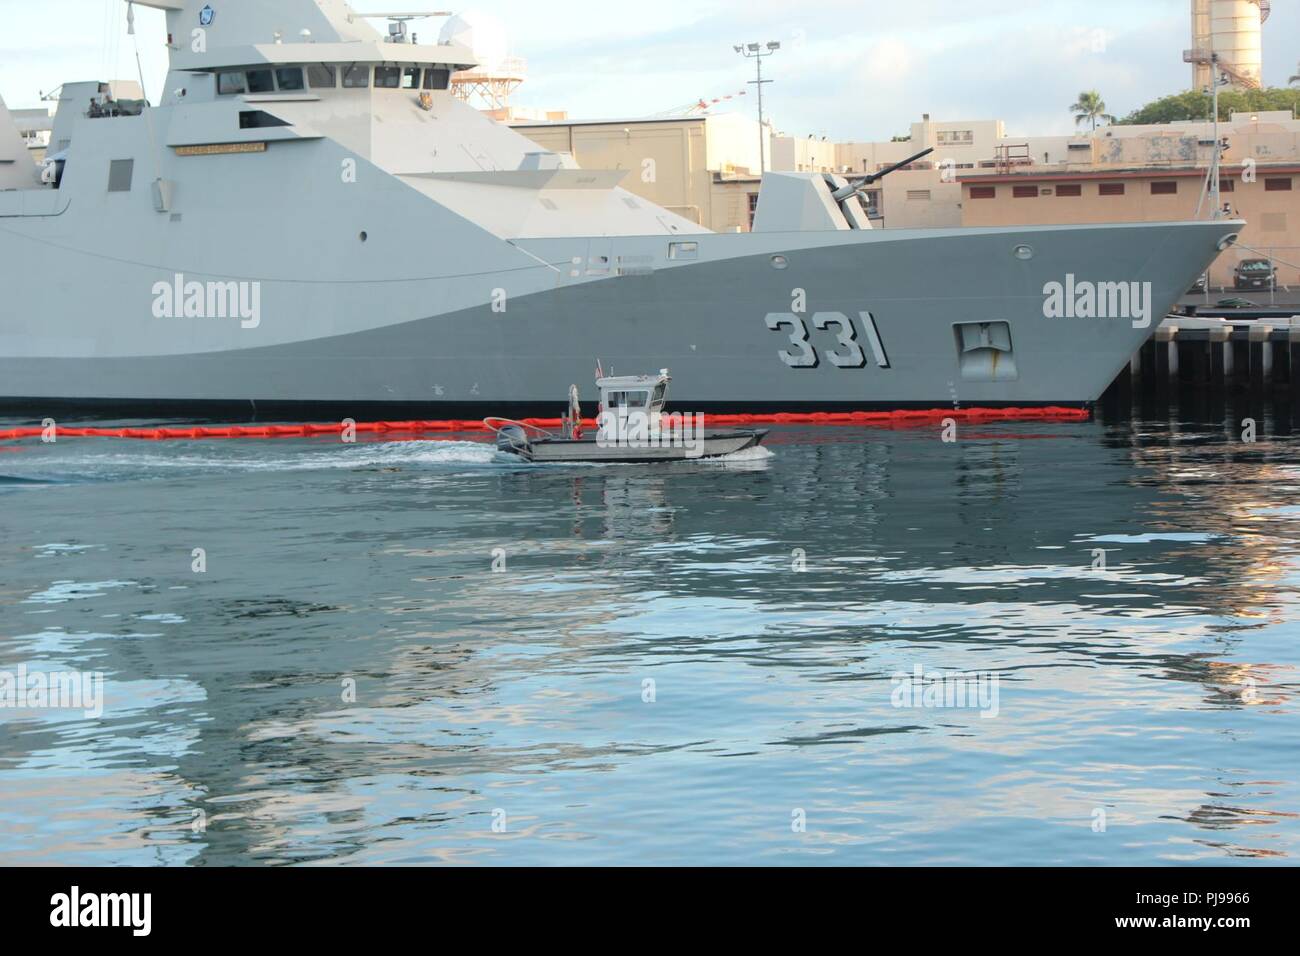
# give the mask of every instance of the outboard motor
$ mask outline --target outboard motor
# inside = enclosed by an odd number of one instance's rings
[[[532,461],[532,448],[524,428],[516,424],[506,424],[497,430],[496,436],[496,443],[498,451],[520,456],[526,460]]]

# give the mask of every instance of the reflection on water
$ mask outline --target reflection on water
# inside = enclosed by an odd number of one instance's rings
[[[651,467],[532,468],[503,462],[482,444],[431,442],[337,446],[322,442],[138,444],[84,441],[0,449],[0,672],[103,672],[104,714],[96,721],[73,709],[0,709],[0,863],[184,864],[389,863],[1103,863],[1293,861],[1300,849],[1295,710],[1300,463],[1288,416],[1261,416],[1257,443],[1241,443],[1232,409],[1207,424],[1149,415],[1079,424],[972,426],[952,445],[932,430],[776,429],[769,458]],[[997,716],[955,706],[894,707],[894,675],[916,672],[997,676]]]

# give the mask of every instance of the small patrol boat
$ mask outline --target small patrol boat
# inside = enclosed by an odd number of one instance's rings
[[[760,445],[768,429],[704,430],[704,414],[665,413],[670,374],[665,368],[656,375],[605,376],[598,365],[596,383],[601,395],[595,435],[585,435],[578,386],[570,385],[569,404],[559,435],[528,423],[502,418],[486,418],[483,423],[496,433],[497,450],[534,463],[637,463],[694,460],[725,456]]]

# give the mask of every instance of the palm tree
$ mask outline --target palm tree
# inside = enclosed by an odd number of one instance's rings
[[[1086,121],[1090,121],[1091,129],[1095,131],[1099,120],[1114,122],[1115,118],[1105,112],[1106,106],[1100,95],[1096,90],[1080,92],[1077,102],[1068,107],[1075,116],[1077,126]]]
[[[1300,84],[1300,75],[1294,75],[1289,78],[1288,83],[1291,84]],[[1298,63],[1297,69],[1300,69],[1300,63]]]

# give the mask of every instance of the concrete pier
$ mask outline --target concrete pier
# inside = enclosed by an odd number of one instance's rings
[[[1150,392],[1189,387],[1213,390],[1267,390],[1292,392],[1300,402],[1300,315],[1289,317],[1229,323],[1179,316],[1169,317],[1133,357],[1113,388],[1129,388]]]

